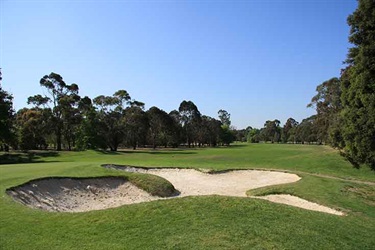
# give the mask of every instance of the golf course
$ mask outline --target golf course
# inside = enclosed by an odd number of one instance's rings
[[[122,150],[115,152],[89,150],[78,152],[35,151],[30,163],[0,164],[0,221],[1,249],[210,249],[214,248],[229,249],[373,249],[375,229],[375,173],[367,167],[356,169],[335,150],[327,146],[260,143],[260,144],[236,143],[229,147],[180,149],[152,149]],[[163,192],[171,188],[171,184],[165,179],[149,173],[130,172],[112,168],[103,168],[107,164],[115,164],[121,166],[137,166],[146,169],[150,168],[191,169],[213,173],[224,173],[233,170],[257,170],[296,174],[300,179],[292,183],[267,186],[248,190],[243,198],[223,195],[190,195],[171,199],[167,198],[84,212],[55,212],[25,206],[7,194],[7,190],[33,180],[48,178],[74,178],[119,177],[135,185],[153,196],[163,196]],[[313,211],[250,197],[268,195],[287,194],[343,212],[342,216]]]

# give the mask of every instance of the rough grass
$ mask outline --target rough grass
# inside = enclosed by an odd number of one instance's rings
[[[7,249],[250,249],[373,249],[375,230],[374,186],[312,175],[313,173],[357,180],[374,181],[374,173],[365,168],[354,169],[335,150],[322,146],[254,144],[240,144],[229,148],[178,150],[143,150],[106,153],[96,151],[78,152],[63,152],[53,156],[39,158],[39,163],[0,165],[0,249]],[[137,165],[141,166],[206,168],[214,170],[239,169],[280,169],[298,173],[303,179],[295,183],[264,188],[250,191],[252,195],[283,192],[299,196],[305,199],[345,211],[348,215],[343,217],[305,210],[285,205],[272,203],[267,201],[248,198],[213,196],[178,198],[124,206],[106,210],[77,213],[52,213],[31,209],[18,204],[5,194],[6,188],[18,185],[33,179],[52,176],[87,177],[114,175],[123,175],[151,192],[169,184],[145,175],[128,173],[99,167],[105,163]]]

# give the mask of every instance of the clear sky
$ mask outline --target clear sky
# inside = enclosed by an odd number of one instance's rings
[[[111,95],[119,89],[127,90],[132,98],[146,103],[146,109],[156,106],[168,112],[179,107],[182,100],[192,100],[203,114],[216,117],[218,109],[226,109],[231,115],[232,125],[240,129],[249,126],[261,128],[266,120],[279,119],[283,125],[290,116],[299,121],[315,113],[313,109],[305,108],[315,93],[316,86],[326,80],[339,75],[349,47],[348,39],[349,31],[346,19],[356,8],[357,2],[353,0],[232,0],[153,1],[89,0],[80,1],[58,0],[32,1],[0,0],[0,65],[3,75],[3,88],[14,95],[15,110],[24,107],[28,96],[44,92],[39,83],[40,78],[51,72],[59,73],[68,84],[78,83],[81,96]]]

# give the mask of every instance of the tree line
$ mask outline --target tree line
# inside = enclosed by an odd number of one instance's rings
[[[48,94],[44,95],[39,94],[29,97],[27,101],[31,108],[23,108],[15,112],[12,108],[12,96],[0,88],[1,98],[1,138],[3,150],[10,146],[15,149],[29,150],[34,149],[46,149],[52,146],[57,150],[109,149],[116,152],[119,146],[135,148],[149,146],[155,148],[160,146],[167,147],[176,147],[180,145],[193,146],[204,146],[229,145],[234,139],[233,133],[230,129],[230,114],[224,110],[219,111],[219,120],[200,113],[197,106],[191,101],[182,101],[179,108],[168,113],[154,106],[146,111],[144,109],[145,103],[132,99],[126,90],[118,90],[111,96],[100,95],[92,99],[87,96],[83,97],[79,96],[79,88],[77,84],[66,84],[61,75],[53,72],[41,78],[40,84]]]
[[[315,119],[316,119],[316,115],[303,119],[300,123],[293,118],[288,118],[285,124],[282,127],[280,121],[276,119],[274,120],[267,120],[265,123],[263,128],[253,128],[250,126],[245,129],[239,130],[234,130],[236,141],[255,143],[263,142],[278,143],[310,144],[323,144],[317,138]]]

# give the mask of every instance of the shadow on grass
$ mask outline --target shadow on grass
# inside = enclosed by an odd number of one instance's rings
[[[54,151],[30,151],[28,152],[18,152],[4,153],[0,154],[0,164],[7,164],[28,163],[39,163],[44,162],[43,158],[50,157],[55,157],[59,156],[59,153]]]
[[[141,149],[143,150],[128,150],[114,151],[96,150],[96,152],[108,155],[113,155],[132,154],[145,154],[164,155],[172,155],[183,154],[181,155],[187,154],[185,155],[197,154],[197,152],[190,152],[182,149],[166,150],[161,150],[155,149],[157,150],[150,149],[146,149],[148,150]]]
[[[232,145],[219,147],[222,148],[235,148],[233,149],[238,148],[240,149],[241,148],[248,147],[248,144],[234,144]]]

